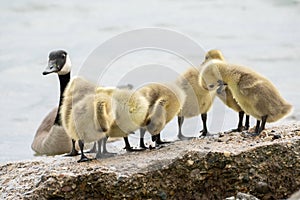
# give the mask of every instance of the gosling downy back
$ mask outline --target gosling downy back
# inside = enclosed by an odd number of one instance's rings
[[[263,116],[267,116],[267,122],[274,122],[280,119],[286,115],[292,110],[292,106],[283,99],[274,85],[266,78],[252,70],[243,66],[235,65],[223,62],[208,62],[202,72],[201,76],[205,77],[206,84],[213,85],[215,87],[210,89],[216,89],[222,85],[227,84],[232,93],[233,96],[236,100],[242,109],[246,114],[250,114],[258,120],[261,120]]]
[[[123,132],[127,135],[141,127],[143,125],[148,112],[149,104],[145,97],[140,94],[139,92],[126,89],[110,88],[98,88],[96,93],[105,93],[111,95],[112,101],[112,106],[113,114],[115,121],[115,125],[113,125],[117,131],[119,136]],[[111,132],[107,135],[115,134]]]
[[[180,112],[183,105],[185,101],[186,95],[176,84],[172,83],[166,83],[160,84],[158,83],[149,84],[144,86],[138,90],[142,95],[146,97],[150,104],[149,111],[149,115],[148,115],[146,124],[147,126],[147,130],[153,135],[157,134],[164,128],[166,124],[174,118]]]
[[[75,79],[65,93],[64,100],[62,106],[62,119],[63,125],[67,133],[72,139],[77,140],[81,140],[85,142],[91,142],[96,141],[105,137],[107,131],[109,131],[112,122],[111,99],[110,97],[104,94],[99,95],[95,93],[96,88],[95,86],[94,91],[86,94],[82,94],[80,99],[80,92],[87,90],[83,90],[88,86],[94,87],[91,85],[85,84],[86,82],[81,79]],[[75,88],[72,87],[74,86],[80,89],[74,91],[74,95],[69,91]],[[84,83],[81,85],[76,85],[79,83]]]

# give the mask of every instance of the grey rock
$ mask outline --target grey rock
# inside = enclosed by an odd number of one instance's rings
[[[222,137],[226,143],[208,138],[175,142],[163,148],[130,154],[120,151],[116,157],[90,161],[86,163],[77,163],[78,157],[68,158],[60,156],[50,157],[41,157],[30,161],[16,162],[0,165],[0,199],[134,199],[224,199],[228,197],[233,197],[238,193],[235,199],[286,199],[300,188],[300,123],[272,128],[281,134],[281,138],[273,141],[266,140],[258,137],[244,137],[239,134],[229,134]],[[238,192],[246,193],[241,196]],[[203,148],[209,146],[209,150]],[[254,147],[249,145],[255,143]],[[291,198],[295,200],[298,196]]]

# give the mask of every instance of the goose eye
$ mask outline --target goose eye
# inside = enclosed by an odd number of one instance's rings
[[[211,84],[210,83],[209,88],[213,89],[211,88],[214,88],[214,84]]]
[[[62,54],[61,58],[64,59],[65,59],[66,55],[64,54]]]

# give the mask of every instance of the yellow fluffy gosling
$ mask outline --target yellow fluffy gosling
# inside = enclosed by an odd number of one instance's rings
[[[215,90],[226,85],[230,90],[234,98],[245,113],[257,118],[256,135],[265,129],[265,122],[275,122],[288,114],[292,110],[292,106],[282,98],[275,86],[266,78],[250,69],[239,65],[230,64],[220,61],[213,60],[205,64],[204,68],[201,74],[200,85],[206,85],[211,90]]]
[[[238,112],[239,118],[238,126],[237,128],[232,130],[233,132],[236,131],[240,132],[244,130],[244,129],[248,130],[250,125],[249,116],[250,115],[246,115],[246,116],[245,126],[243,126],[243,122],[244,112],[238,104],[236,100],[234,99],[232,94],[229,88],[225,86],[219,88],[216,95],[222,100],[222,102],[230,108],[237,112]],[[221,51],[219,50],[211,50],[206,53],[204,63],[206,63],[214,59],[220,60],[225,62],[225,59]]]

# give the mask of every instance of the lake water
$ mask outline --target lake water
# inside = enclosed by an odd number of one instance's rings
[[[16,160],[29,159],[35,156],[30,146],[37,128],[44,117],[58,102],[58,83],[56,75],[42,76],[42,72],[46,65],[49,51],[56,49],[66,49],[70,54],[73,65],[72,74],[76,75],[80,70],[82,65],[94,49],[109,39],[123,32],[145,27],[156,27],[165,28],[181,32],[194,40],[207,50],[215,48],[221,49],[228,61],[249,66],[270,79],[278,88],[282,94],[294,107],[293,114],[279,123],[300,119],[300,77],[300,0],[248,0],[244,1],[226,0],[197,0],[177,1],[165,0],[143,1],[134,0],[124,1],[91,1],[87,4],[79,0],[70,2],[54,0],[50,1],[25,0],[20,2],[6,1],[0,1],[0,21],[2,25],[0,29],[0,87],[1,91],[0,106],[1,110],[0,121],[0,163]],[[116,78],[124,66],[135,65],[149,65],[149,63],[162,63],[184,71],[188,64],[177,60],[172,56],[150,51],[146,51],[126,56],[114,63],[115,68],[111,68],[111,76]],[[236,126],[237,120],[237,114],[223,106],[217,99],[216,103],[209,114],[209,129],[213,132],[229,129]],[[162,134],[165,139],[174,139],[177,131],[175,120],[168,125]],[[199,134],[190,131],[189,123],[195,124],[197,130],[201,130],[201,123],[195,118],[187,121],[185,128],[187,135]]]

